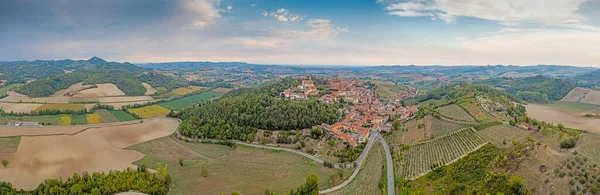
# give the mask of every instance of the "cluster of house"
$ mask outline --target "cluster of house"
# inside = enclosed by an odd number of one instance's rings
[[[312,80],[312,75],[311,77],[310,75],[309,80],[302,80],[301,84],[297,86],[293,86],[289,89],[284,90],[284,91],[280,94],[285,97],[293,100],[296,99],[305,99],[310,97],[311,96],[317,96],[319,93],[319,91]]]
[[[346,115],[343,121],[330,125],[328,124],[323,124],[316,126],[327,130],[338,137],[346,141],[351,145],[354,146],[358,143],[364,142],[368,137],[371,131],[388,131],[392,128],[388,121],[390,116],[397,116],[401,119],[408,119],[415,115],[418,111],[417,106],[408,107],[404,107],[393,101],[385,104],[380,101],[373,90],[360,86],[359,81],[351,80],[330,79],[328,82],[328,88],[331,93],[321,96],[318,100],[326,103],[341,102],[351,102],[352,106],[339,110]]]

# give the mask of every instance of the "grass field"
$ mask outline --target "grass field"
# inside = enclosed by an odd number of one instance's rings
[[[126,121],[137,120],[137,118],[136,118],[130,114],[124,111],[118,110],[109,110],[108,112],[114,116],[117,120],[123,122],[121,121]]]
[[[138,116],[145,119],[148,118],[152,118],[162,116],[166,116],[170,111],[170,110],[161,106],[157,105],[153,105],[149,106],[144,106],[146,107],[128,109],[128,113],[129,112]]]
[[[100,124],[101,122],[101,116],[99,114],[95,114],[96,113],[92,114],[88,114],[86,115],[87,123],[90,124]]]
[[[49,123],[53,125],[58,125],[59,123],[59,119],[61,115],[45,115],[41,116],[20,116],[22,117],[14,116],[4,116],[0,117],[0,125],[6,125],[9,120],[20,120],[30,122],[38,122]]]
[[[582,103],[576,102],[570,102],[556,101],[545,105],[549,106],[554,107],[562,108],[573,112],[584,112],[597,109],[600,109],[600,105],[595,105]]]
[[[100,118],[100,122],[102,123],[106,123],[119,122],[119,120],[112,114],[108,111],[103,109],[98,109],[95,114],[98,114]]]
[[[70,115],[63,115],[59,117],[59,125],[63,126],[67,126],[72,124],[72,120]]]
[[[523,139],[530,134],[528,131],[508,125],[500,125],[492,127],[476,132],[486,140],[494,144],[498,147],[508,147],[512,145],[511,142],[513,139],[518,140]]]
[[[350,184],[343,188],[339,190],[335,191],[331,193],[326,193],[329,195],[344,195],[348,194],[365,195],[378,195],[382,194],[379,184],[382,174],[382,169],[385,163],[383,149],[381,143],[378,142],[373,145],[372,152],[371,150],[362,168],[357,176]]]
[[[1,95],[7,92],[12,89],[22,86],[24,84],[10,84],[6,86],[0,88],[0,95]]]
[[[439,80],[425,80],[427,81],[422,81],[416,82],[412,84],[408,85],[409,87],[416,88],[416,89],[428,91],[429,90],[436,87],[440,82]]]
[[[86,118],[86,115],[71,115],[71,119],[72,123],[71,124],[79,125],[83,125],[88,124],[88,122]]]
[[[83,104],[43,104],[43,105],[39,107],[34,111],[51,110],[62,110],[60,111],[70,110],[77,111],[85,109],[85,105]]]
[[[203,89],[203,87],[193,86],[188,86],[190,87],[181,88],[177,88],[172,90],[172,93],[179,95],[183,95],[187,94]]]
[[[431,117],[431,132],[434,137],[438,137],[446,134],[454,132],[461,129],[465,128],[467,126],[441,120],[435,117]]]
[[[335,169],[327,168],[322,165],[298,155],[285,152],[279,152],[239,146],[235,149],[218,146],[208,153],[204,150],[197,150],[186,147],[190,144],[205,145],[198,143],[188,143],[184,146],[178,142],[170,139],[176,138],[170,137],[154,140],[130,147],[147,155],[133,164],[145,164],[150,168],[157,168],[156,163],[166,163],[173,178],[174,184],[170,193],[175,194],[230,194],[235,191],[244,194],[263,194],[266,188],[279,193],[287,193],[292,188],[296,188],[304,183],[306,176],[310,173],[318,174],[320,189],[329,188],[329,178],[337,172]],[[208,170],[208,176],[202,178],[201,174],[202,166]],[[178,158],[184,158],[184,167],[179,166]],[[205,158],[201,156],[212,156],[217,158]],[[227,154],[222,156],[219,154]]]
[[[168,109],[179,110],[182,108],[196,104],[205,101],[215,98],[217,98],[225,94],[225,92],[217,92],[212,91],[186,97],[172,101],[162,103],[158,104]]]
[[[444,106],[439,108],[439,112],[443,115],[450,118],[456,119],[460,121],[465,121],[472,122],[476,120],[467,112],[459,106],[454,104],[452,104],[450,105]]]
[[[397,97],[396,95],[406,90],[405,87],[396,85],[392,82],[382,81],[371,81],[377,85],[375,92],[383,98],[392,98]]]
[[[476,99],[470,98],[458,104],[461,107],[474,117],[478,121],[482,121],[480,122],[493,120],[493,117],[491,116],[486,112],[480,108],[479,104]]]
[[[12,152],[16,152],[20,142],[20,138],[22,137],[16,136],[14,137],[0,137],[0,152],[7,152],[11,153]]]

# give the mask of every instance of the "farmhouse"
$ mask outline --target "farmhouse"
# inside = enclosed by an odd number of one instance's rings
[[[520,122],[517,126],[520,128],[527,130],[537,130],[537,128],[532,125],[529,124],[525,122]]]
[[[7,124],[9,126],[19,126],[23,123],[19,120],[9,120]]]

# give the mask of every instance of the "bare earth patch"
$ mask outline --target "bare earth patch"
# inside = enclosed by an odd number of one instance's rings
[[[600,91],[596,91],[584,88],[578,87],[576,87],[560,101],[574,102],[587,103],[587,104],[600,105]]]
[[[143,82],[142,84],[146,89],[146,91],[144,95],[152,95],[156,93],[157,92],[158,92],[157,90],[147,83]]]
[[[568,127],[577,129],[581,129],[586,130],[592,132],[600,132],[600,119],[588,117],[581,116],[577,113],[572,112],[565,109],[559,108],[536,104],[529,104],[525,106],[527,110],[527,115],[533,118],[547,122],[556,124],[561,123]]]
[[[6,112],[8,113],[12,112],[17,113],[21,113],[23,112],[28,113],[35,110],[43,104],[20,103],[22,104],[16,103],[0,103],[0,108]]]
[[[117,86],[111,83],[106,83],[108,84],[97,84],[97,88],[93,88],[80,91],[75,94],[74,97],[98,97],[117,96],[124,96],[125,94],[124,92],[120,90]]]
[[[75,135],[39,136],[22,136],[18,150],[14,155],[14,159],[7,168],[0,169],[0,180],[11,182],[15,188],[29,190],[33,189],[46,179],[51,178],[66,178],[77,172],[107,172],[111,170],[123,170],[129,167],[136,168],[132,163],[144,157],[142,153],[130,150],[126,150],[122,148],[169,135],[174,132],[178,124],[177,120],[165,118],[147,120],[142,123],[118,125],[113,125],[106,127],[91,128]],[[47,128],[37,128],[42,131]]]
[[[232,90],[233,89],[227,88],[217,88],[212,91],[217,92],[228,92]]]

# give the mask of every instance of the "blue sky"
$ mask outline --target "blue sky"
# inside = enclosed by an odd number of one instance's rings
[[[600,10],[600,0],[501,0],[491,1],[469,0],[306,0],[299,1],[285,0],[98,0],[77,1],[63,0],[35,1],[31,0],[0,1],[0,61],[47,59],[86,59],[96,55],[111,61],[148,62],[189,61],[241,61],[260,64],[365,65],[473,65],[506,64],[522,65],[553,64],[588,66],[600,66]]]

